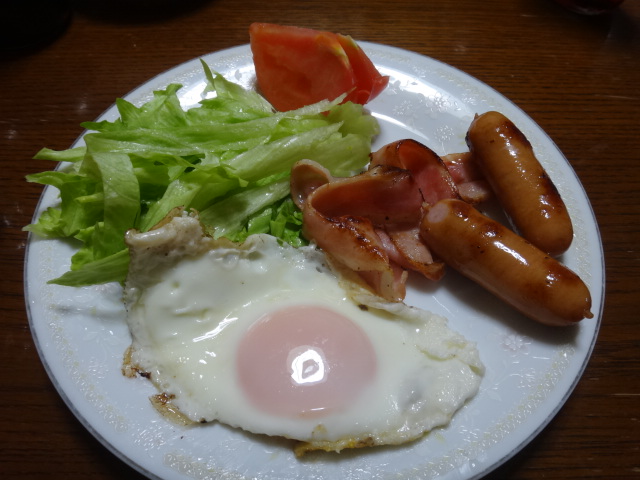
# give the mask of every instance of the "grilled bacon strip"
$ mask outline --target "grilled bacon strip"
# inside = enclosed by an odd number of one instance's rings
[[[478,204],[487,201],[493,197],[493,193],[488,182],[480,171],[476,160],[471,152],[456,153],[448,154],[441,157],[457,188],[461,198],[468,203],[473,204]]]
[[[444,263],[436,260],[420,237],[419,228],[423,205],[433,203],[443,198],[460,198],[456,183],[442,159],[428,147],[414,140],[407,139],[388,144],[372,154],[368,170],[359,175],[347,178],[334,178],[324,167],[310,160],[299,161],[292,169],[291,184],[292,198],[303,212],[303,233],[307,239],[313,240],[335,260],[355,272],[378,294],[387,300],[402,301],[405,295],[406,270],[415,270],[431,280],[439,280],[444,274]],[[471,177],[466,173],[458,176],[462,182]],[[458,169],[465,173],[471,169]]]
[[[390,257],[386,238],[379,235],[379,227],[393,221],[418,225],[422,214],[422,198],[413,178],[408,171],[392,167],[380,166],[353,177],[334,179],[321,184],[317,180],[322,177],[322,168],[313,171],[313,163],[303,161],[293,166],[291,179],[292,191],[303,209],[303,235],[313,241],[335,260],[358,274],[377,294],[390,301],[403,301],[405,294],[406,273]]]
[[[425,202],[432,204],[443,198],[459,198],[458,190],[452,177],[441,158],[428,147],[412,139],[406,139],[387,144],[371,155],[370,169],[380,165],[385,165],[405,169],[411,172],[423,196]]]

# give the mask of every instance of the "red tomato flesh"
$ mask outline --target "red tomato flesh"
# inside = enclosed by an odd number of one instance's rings
[[[364,104],[376,97],[387,85],[389,77],[381,76],[371,61],[351,37],[328,32],[298,27],[259,23],[253,23],[249,29],[252,54],[256,72],[258,87],[262,95],[279,111],[286,111],[299,108],[325,99],[332,100],[345,93],[349,94],[344,100]]]

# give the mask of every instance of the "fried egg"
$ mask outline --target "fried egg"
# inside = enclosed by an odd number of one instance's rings
[[[253,235],[240,245],[206,236],[196,215],[176,210],[163,224],[146,233],[128,232],[126,239],[132,257],[125,293],[132,344],[126,356],[125,366],[148,377],[171,406],[193,422],[219,422],[254,433],[298,440],[297,455],[312,450],[340,451],[345,448],[402,443],[413,440],[436,427],[446,425],[458,409],[477,393],[484,370],[475,345],[447,327],[445,318],[402,304],[390,304],[363,293],[356,284],[346,288],[343,281],[328,265],[324,254],[313,246],[296,248],[281,243],[269,235]]]

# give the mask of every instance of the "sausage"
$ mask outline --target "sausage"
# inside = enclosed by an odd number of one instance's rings
[[[558,326],[571,325],[585,318],[592,318],[590,293],[583,281],[571,270],[521,237],[505,226],[481,213],[471,205],[463,201],[454,199],[444,199],[432,206],[426,206],[420,229],[421,237],[432,252],[447,264],[493,293],[528,317],[544,324]]]
[[[526,137],[510,120],[500,113],[491,111],[475,117],[470,126],[466,138],[467,144],[477,161],[480,169],[493,190],[496,197],[518,233],[542,250],[551,255],[556,256],[565,252],[569,247],[573,238],[573,229],[567,209],[555,186],[534,154],[533,149]]]

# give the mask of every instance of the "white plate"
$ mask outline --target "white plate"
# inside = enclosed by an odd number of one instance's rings
[[[295,479],[410,479],[417,478],[468,479],[481,477],[510,458],[529,442],[557,413],[581,377],[596,339],[603,305],[604,274],[602,249],[598,229],[589,201],[572,168],[553,142],[526,114],[500,94],[466,74],[427,57],[391,47],[362,42],[362,46],[382,72],[392,78],[387,89],[367,107],[380,119],[382,132],[374,148],[402,138],[415,138],[442,154],[468,150],[463,139],[475,112],[500,110],[525,132],[567,203],[575,228],[575,242],[562,259],[590,286],[596,318],[583,321],[578,327],[565,329],[543,327],[521,317],[476,286],[450,271],[438,285],[413,277],[406,302],[448,316],[451,327],[477,343],[487,371],[479,394],[456,415],[447,428],[437,430],[414,443],[400,447],[345,452],[339,455],[313,455],[298,461],[285,443],[252,435],[217,424],[184,428],[169,423],[155,412],[147,398],[155,392],[148,380],[124,378],[120,371],[122,356],[130,341],[117,284],[75,289],[45,284],[66,271],[73,249],[65,242],[30,238],[27,252],[25,293],[32,332],[42,360],[57,390],[81,422],[105,445],[126,462],[150,477],[169,479]],[[149,100],[153,91],[175,82],[183,83],[180,98],[185,107],[198,103],[205,81],[199,60],[193,60],[160,74],[125,97],[136,105]],[[249,46],[242,46],[204,56],[205,62],[228,78],[250,88],[255,80]],[[46,188],[36,214],[57,201],[57,189]],[[114,120],[118,112],[111,107],[102,118]]]

